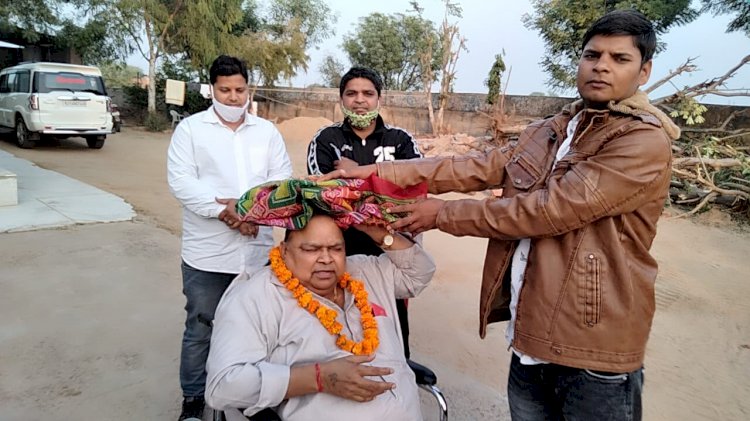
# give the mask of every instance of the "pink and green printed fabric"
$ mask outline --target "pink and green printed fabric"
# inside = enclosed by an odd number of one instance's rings
[[[318,182],[301,179],[290,179],[270,182],[254,187],[239,198],[236,209],[242,219],[259,225],[273,226],[296,230],[304,228],[314,212],[330,215],[342,230],[354,224],[375,225],[385,225],[398,219],[397,215],[386,212],[387,209],[397,205],[412,203],[417,199],[426,197],[427,183],[403,188],[373,175],[366,179],[340,179]]]

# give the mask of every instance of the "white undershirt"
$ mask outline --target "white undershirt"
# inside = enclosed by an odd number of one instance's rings
[[[525,238],[520,240],[512,258],[511,267],[511,301],[510,305],[511,319],[506,329],[506,339],[511,346],[514,336],[514,330],[516,318],[516,311],[519,298],[519,294],[524,282],[524,277],[531,245],[531,239]],[[567,127],[566,137],[556,154],[554,165],[569,152],[571,141],[580,119],[581,114],[580,112],[572,118]],[[521,353],[514,349],[512,350],[520,359],[521,364],[530,365],[542,364],[547,362]]]

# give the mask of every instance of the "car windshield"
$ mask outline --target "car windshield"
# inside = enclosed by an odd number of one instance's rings
[[[87,75],[71,72],[36,72],[34,79],[34,92],[43,93],[47,93],[55,91],[88,92],[98,95],[106,95],[102,80],[100,76]]]

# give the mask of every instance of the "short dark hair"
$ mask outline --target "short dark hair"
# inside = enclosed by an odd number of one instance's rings
[[[210,76],[210,84],[215,84],[219,76],[232,76],[236,74],[242,75],[246,82],[249,82],[248,76],[248,72],[246,64],[244,61],[236,57],[225,55],[221,55],[215,59],[211,65],[209,72]]]
[[[353,79],[358,78],[365,78],[372,82],[377,92],[378,96],[380,96],[383,85],[382,79],[377,72],[370,68],[359,66],[354,66],[342,76],[339,87],[340,93],[340,97],[342,97],[347,83]]]
[[[634,44],[640,51],[642,57],[641,64],[645,63],[652,59],[656,48],[656,34],[652,23],[639,11],[632,9],[612,11],[606,14],[593,23],[584,36],[581,48],[582,51],[588,42],[596,35],[608,36],[617,35],[629,35],[633,37]]]

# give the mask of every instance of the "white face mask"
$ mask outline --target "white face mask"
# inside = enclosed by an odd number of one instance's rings
[[[243,106],[239,107],[224,105],[226,104],[221,103],[214,98],[212,98],[213,107],[215,112],[223,119],[228,122],[233,123],[240,121],[244,116],[247,111],[247,108],[249,104],[249,97]]]

